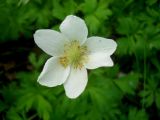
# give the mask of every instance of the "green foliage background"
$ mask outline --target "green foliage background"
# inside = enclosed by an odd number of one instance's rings
[[[0,119],[3,120],[150,120],[156,120],[160,119],[160,38],[160,1],[156,0],[0,0],[0,44],[23,41],[33,42],[33,34],[37,29],[46,28],[50,28],[58,30],[59,25],[67,15],[72,14],[76,15],[84,19],[89,29],[89,36],[95,35],[113,39],[119,44],[115,54],[112,57],[115,63],[114,67],[108,68],[100,68],[95,70],[89,71],[89,81],[86,90],[79,98],[72,100],[66,97],[62,86],[51,88],[40,86],[36,81],[48,56],[44,55],[42,51],[36,52],[37,50],[30,49],[28,59],[32,69],[28,70],[20,70],[15,73],[15,79],[6,82],[0,76]],[[0,75],[5,74],[5,71],[1,71]],[[39,49],[35,44],[34,49]],[[23,48],[19,50],[23,52]]]

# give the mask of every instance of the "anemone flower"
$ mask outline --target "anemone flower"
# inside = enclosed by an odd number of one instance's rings
[[[116,49],[117,45],[113,40],[95,36],[87,38],[88,32],[88,30],[84,20],[78,17],[73,15],[68,15],[61,24],[60,27],[60,32],[54,30],[48,29],[41,29],[36,31],[34,35],[34,38],[35,42],[43,51],[52,56],[52,57],[47,60],[41,73],[38,78],[38,82],[42,85],[49,87],[53,87],[64,84],[63,85],[65,90],[66,95],[70,98],[77,98],[84,90],[87,84],[88,78],[87,69],[95,69],[99,67],[102,67],[113,66],[113,62],[110,56],[113,54]]]

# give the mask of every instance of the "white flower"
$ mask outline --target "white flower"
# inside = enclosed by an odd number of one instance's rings
[[[79,96],[84,90],[87,84],[88,79],[86,67],[88,69],[93,69],[104,66],[113,66],[113,63],[110,57],[116,49],[117,45],[113,40],[95,36],[87,38],[88,32],[88,31],[87,27],[85,23],[81,18],[71,15],[70,15],[65,18],[65,20],[61,23],[60,28],[61,33],[53,30],[45,29],[37,30],[34,35],[34,39],[36,44],[45,52],[53,57],[49,58],[45,64],[43,69],[38,79],[38,82],[42,85],[50,87],[52,87],[63,84],[66,94],[69,98],[75,98]]]

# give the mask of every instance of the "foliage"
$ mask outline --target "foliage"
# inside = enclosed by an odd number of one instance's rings
[[[66,0],[0,0],[0,27],[0,37],[1,43],[26,40],[33,41],[33,35],[35,30],[42,28],[52,28],[57,29],[62,21],[67,15],[72,14],[79,16],[85,20],[89,29],[89,36],[93,35],[97,35],[109,38],[115,39],[118,44],[116,54],[112,57],[115,63],[114,67],[108,68],[100,68],[95,70],[89,71],[89,82],[85,91],[80,97],[74,100],[71,100],[66,97],[62,86],[51,88],[40,86],[36,81],[48,56],[41,54],[41,55],[36,51],[29,51],[28,61],[31,67],[30,69],[16,72],[16,78],[13,80],[7,83],[0,77],[1,81],[0,82],[0,119],[17,120],[37,120],[35,119],[52,120],[54,119],[59,120],[139,120],[160,119],[160,64],[159,60],[160,46],[160,2],[157,0],[127,0]],[[3,70],[0,74],[6,74]]]

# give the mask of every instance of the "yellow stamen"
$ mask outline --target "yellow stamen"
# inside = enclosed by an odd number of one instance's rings
[[[64,51],[64,55],[61,57],[60,57],[59,61],[62,66],[66,68],[70,63],[73,67],[73,68],[77,69],[77,68],[81,69],[83,67],[84,63],[86,63],[88,58],[87,55],[88,51],[86,46],[82,45],[81,47],[79,41],[75,41],[77,40],[73,41],[72,41],[64,46],[65,47]]]

